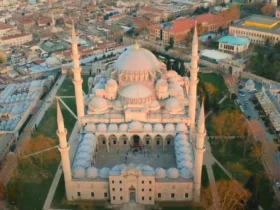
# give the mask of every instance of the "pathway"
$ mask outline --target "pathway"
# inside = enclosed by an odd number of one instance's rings
[[[213,200],[214,209],[218,209],[217,210],[221,209],[220,199],[218,193],[217,187],[216,186],[216,182],[212,166],[213,165],[215,164],[215,159],[212,154],[211,150],[211,146],[208,140],[208,138],[205,139],[205,144],[206,150],[204,156],[204,165],[206,166],[208,178],[209,180],[209,184]]]
[[[218,103],[219,104],[221,104],[228,96],[227,95],[223,97]],[[211,110],[206,114],[205,119],[210,115],[212,114],[212,110]]]

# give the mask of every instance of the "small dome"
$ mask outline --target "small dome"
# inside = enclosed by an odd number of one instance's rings
[[[185,179],[189,179],[193,177],[193,173],[192,170],[185,168],[184,168],[180,170],[180,176]]]
[[[102,124],[104,123],[100,124],[97,126],[97,130],[100,132],[106,132],[107,131],[107,127],[106,124]]]
[[[169,100],[168,98],[165,104],[165,108],[169,111],[173,112],[177,112],[183,110],[184,108],[184,106],[178,98],[174,97],[170,97]]]
[[[175,126],[173,124],[169,123],[170,124],[166,124],[165,127],[165,131],[167,132],[171,132],[175,131]]]
[[[155,171],[142,171],[142,175],[145,176],[155,176]]]
[[[87,153],[79,153],[75,156],[75,160],[88,160],[89,161],[91,156]]]
[[[73,176],[76,178],[81,178],[85,177],[85,173],[86,175],[85,170],[85,169],[81,167],[78,167],[74,168],[73,172]]]
[[[187,141],[188,140],[188,136],[187,135],[183,133],[180,133],[176,135],[175,140],[176,141],[184,140]],[[177,125],[178,127],[178,124]],[[176,129],[177,131],[177,128]],[[179,129],[180,131],[180,128]]]
[[[144,85],[140,84],[132,84],[125,87],[119,92],[120,96],[126,99],[134,100],[137,99],[141,100],[144,99],[152,97],[153,93],[150,88]],[[139,103],[141,102],[136,102]]]
[[[164,128],[163,130],[163,125],[159,123],[158,123],[154,125],[154,131],[159,132],[163,132]]]
[[[176,71],[171,70],[166,72],[168,73],[166,74],[168,78],[177,77],[178,75]]]
[[[143,128],[142,122],[141,124],[139,121],[132,121],[129,125],[129,129],[132,130],[142,130]]]
[[[182,154],[180,153],[186,154],[190,154],[191,152],[190,148],[188,146],[184,145],[183,146],[184,142],[183,144],[179,144],[177,151],[178,155],[179,153]]]
[[[96,131],[96,127],[94,123],[89,123],[85,126],[84,130],[88,132],[95,132]]]
[[[97,177],[98,177],[98,169],[94,167],[90,167],[89,169],[88,167],[86,174],[87,178],[89,178],[93,179]]]
[[[145,165],[142,167],[142,171],[154,171],[154,170],[151,166]]]
[[[179,132],[187,132],[188,130],[187,126],[183,123],[178,123],[176,126],[176,131]]]
[[[105,167],[106,168],[102,168],[99,173],[99,176],[102,178],[108,178],[110,170],[109,168]]]
[[[109,85],[107,86],[117,87],[118,85],[116,81],[112,79],[109,79],[106,84],[106,86]]]
[[[116,165],[110,170],[115,171],[121,171],[121,166],[120,165]]]
[[[158,179],[162,179],[166,177],[166,171],[162,168],[156,168],[155,171],[155,178]]]
[[[127,132],[128,129],[128,125],[124,123],[119,126],[119,131],[122,132]]]
[[[108,129],[108,131],[113,132],[117,132],[118,130],[118,128],[117,124],[109,124]]]
[[[104,110],[108,109],[108,104],[107,100],[101,97],[98,96],[94,96],[96,97],[93,97],[89,103],[88,107],[89,107],[90,110],[95,111],[106,111]]]
[[[159,79],[158,81],[157,79],[156,86],[157,87],[162,86],[166,86],[167,85],[167,81],[164,79]]]
[[[153,110],[154,111],[156,111],[160,109],[161,107],[158,101],[156,100],[155,100],[150,104],[149,108]]]
[[[94,134],[90,133],[86,133],[83,138],[84,139],[88,139],[92,140],[96,138]]]
[[[82,145],[78,148],[78,152],[91,153],[92,152],[92,148],[89,147],[85,145]]]
[[[193,168],[193,164],[192,161],[188,160],[184,161],[181,161],[179,164],[179,165],[181,168],[185,168],[192,169]]]
[[[179,177],[179,173],[178,169],[174,168],[169,168],[167,171],[167,177],[173,179],[175,179]]]
[[[152,130],[152,125],[147,123],[145,124],[144,125],[144,131],[147,132],[152,132],[153,128]]]

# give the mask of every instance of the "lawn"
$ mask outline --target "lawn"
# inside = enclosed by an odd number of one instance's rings
[[[209,186],[209,181],[206,167],[207,166],[203,165],[202,172],[202,184],[203,188],[205,188]]]
[[[60,160],[60,156],[58,150],[55,156],[52,160],[47,162],[43,168],[44,172],[47,176],[45,177],[41,177],[38,169],[30,165],[20,166],[13,176],[11,180],[8,184],[8,188],[12,189],[14,196],[16,203],[17,208],[21,210],[25,210],[36,209],[41,210],[44,203],[49,189],[51,185]],[[57,124],[56,114],[57,112],[56,107],[56,103],[53,103],[48,110],[47,110],[34,135],[43,134],[44,136],[53,138],[59,141],[56,134]],[[72,81],[68,78],[66,78],[57,93],[58,96],[74,96],[74,87]],[[76,121],[74,117],[69,113],[65,107],[61,104],[62,113],[64,118],[65,126],[68,131],[68,137],[69,137]],[[76,114],[76,109],[75,98],[64,98],[63,100],[70,109]],[[87,78],[90,76],[84,76],[83,88],[85,92],[88,92]],[[104,208],[100,207],[95,209],[103,210]],[[44,154],[48,155],[48,151]]]
[[[225,152],[221,152],[222,145],[218,141],[220,140],[210,140],[212,151],[213,154],[220,163],[225,167],[227,167],[228,163],[239,163],[244,166],[244,168],[250,172],[245,174],[237,173],[236,180],[245,185],[248,181],[251,175],[258,174],[264,171],[262,164],[258,162],[249,155],[250,148],[244,159],[243,156],[243,144],[238,140],[233,139],[228,141]],[[268,180],[264,176],[260,183],[260,205],[266,210],[273,210],[272,204],[273,202],[273,195],[271,186]],[[213,168],[216,179],[226,178],[227,176],[218,165],[214,165]]]
[[[220,74],[212,73],[200,73],[199,76],[201,81],[211,83],[214,87],[218,89],[219,92],[221,92],[221,94],[225,94],[228,93],[228,89],[225,83],[223,78]]]

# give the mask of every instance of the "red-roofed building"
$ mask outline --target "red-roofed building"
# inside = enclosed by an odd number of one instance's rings
[[[111,21],[117,21],[121,19],[122,18],[126,17],[126,15],[124,14],[116,14],[109,17],[110,22]]]
[[[6,33],[10,30],[16,28],[10,25],[6,24],[5,24],[1,22],[0,23],[0,37],[3,37],[5,34]]]
[[[48,17],[39,17],[37,21],[37,25],[40,27],[47,26],[47,25],[51,25],[52,23],[52,18]]]
[[[18,28],[19,29],[24,30],[26,32],[30,32],[30,30],[35,24],[35,22],[31,16],[24,16],[19,18],[18,19],[17,17],[15,21]]]
[[[220,27],[224,29],[228,27],[231,22],[239,18],[240,17],[231,10],[229,10],[225,13],[224,11],[218,14],[203,14],[198,16],[194,18],[188,18],[180,19],[165,23],[161,24],[154,24],[149,27],[150,37],[155,40],[161,40],[168,43],[172,36],[175,44],[184,43],[189,32],[193,29],[195,24],[195,20],[197,20],[198,28],[198,33],[202,34],[210,31],[217,32]]]

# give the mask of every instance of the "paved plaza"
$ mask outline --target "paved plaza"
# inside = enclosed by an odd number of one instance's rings
[[[143,148],[143,150],[135,149],[129,149],[122,151],[119,152],[110,150],[110,152],[107,152],[105,148],[100,149],[96,154],[96,162],[95,166],[98,168],[109,167],[109,168],[120,164],[128,164],[132,163],[137,164],[143,164],[148,165],[155,168],[158,167],[167,168],[176,167],[176,162],[174,150],[174,145],[169,145],[171,146],[166,147],[164,152],[161,146],[161,148],[156,148],[152,150],[148,148]]]

